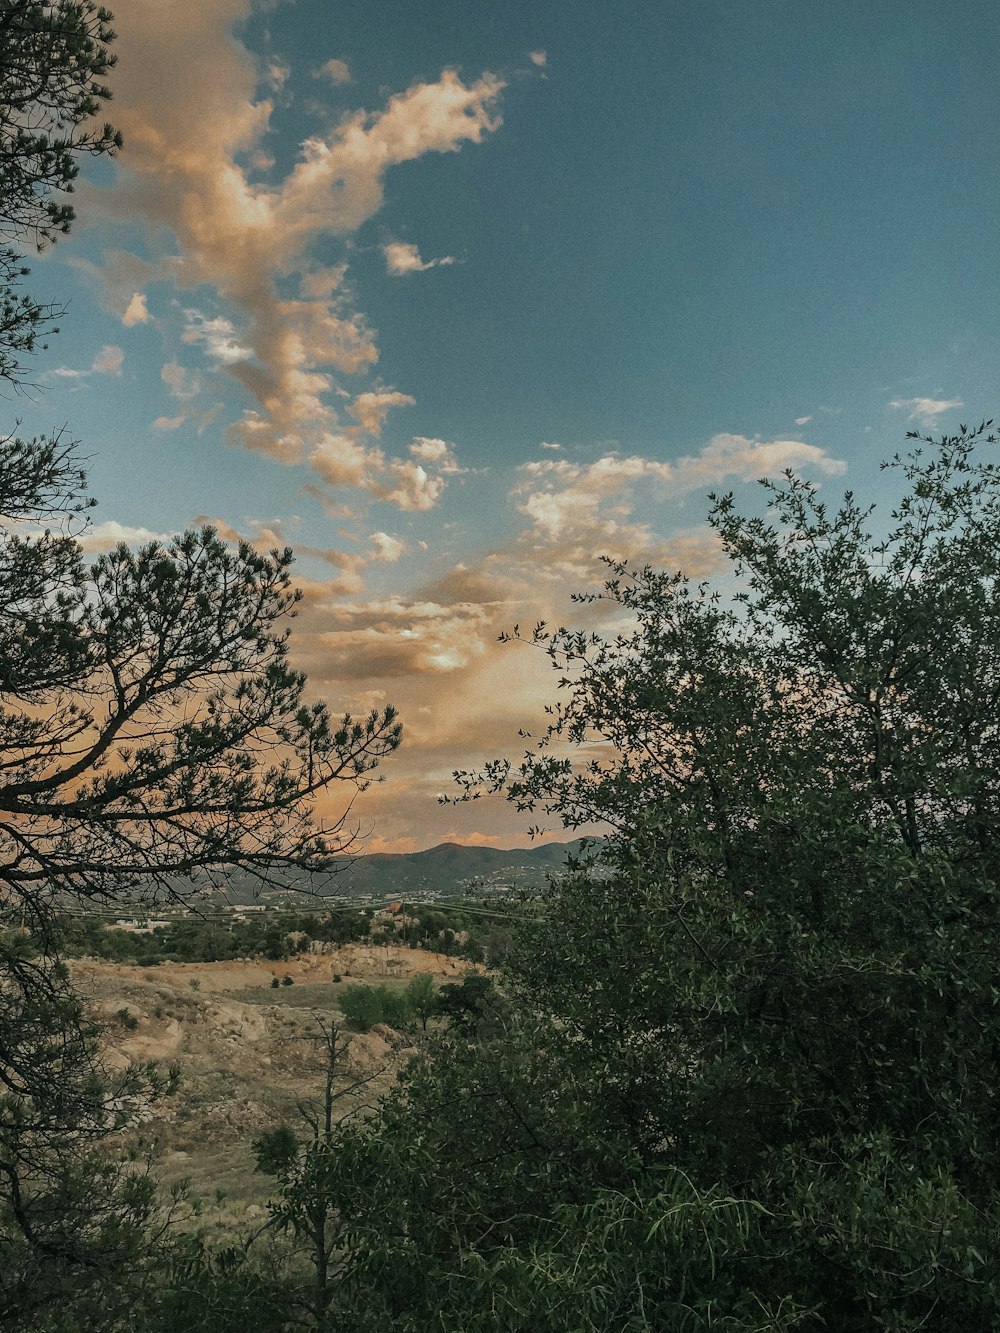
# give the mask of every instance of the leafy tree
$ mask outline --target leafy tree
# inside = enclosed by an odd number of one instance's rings
[[[428,1020],[438,1011],[438,993],[432,977],[427,973],[419,973],[408,984],[404,993],[407,1005],[421,1022],[422,1029],[426,1032]]]
[[[551,658],[563,687],[546,732],[519,763],[464,777],[470,795],[487,785],[576,829],[603,820],[610,837],[552,888],[506,960],[503,985],[512,1012],[473,1041],[434,1044],[374,1125],[355,1126],[331,1155],[327,1186],[340,1207],[348,1262],[342,1327],[413,1328],[659,1329],[967,1330],[1000,1324],[1000,1162],[994,1069],[1000,1037],[995,978],[1000,912],[996,849],[1000,803],[1000,475],[987,422],[890,460],[903,494],[886,520],[850,495],[832,508],[812,485],[791,476],[769,486],[770,513],[743,519],[728,496],[716,500],[710,520],[742,580],[735,603],[677,576],[613,565],[602,597],[635,627],[613,638],[540,627],[532,638]]]
[[[467,972],[460,983],[449,983],[442,986],[438,993],[437,1008],[457,1030],[472,1034],[479,1032],[500,1016],[502,1008],[493,979],[475,971]]]
[[[297,1282],[276,1263],[267,1268],[250,1260],[241,1245],[210,1250],[201,1240],[189,1236],[172,1244],[155,1276],[155,1285],[144,1293],[144,1299],[136,1304],[129,1330],[138,1333],[243,1333],[250,1328],[256,1333],[285,1333],[289,1326],[289,1310],[297,1295]]]
[[[331,851],[346,845],[338,825],[314,827],[310,809],[313,797],[334,779],[362,787],[381,758],[395,749],[401,735],[393,710],[334,723],[323,704],[304,702],[305,679],[287,663],[287,633],[278,628],[295,604],[288,577],[290,551],[263,558],[244,546],[232,552],[210,530],[185,534],[167,547],[152,544],[135,553],[123,547],[88,567],[70,533],[26,535],[17,524],[78,509],[77,477],[67,449],[10,441],[0,445],[0,751],[0,918],[7,926],[27,926],[47,957],[57,942],[56,915],[68,898],[107,901],[123,895],[181,897],[197,885],[198,871],[238,866],[266,879],[286,867],[323,868]],[[56,1076],[62,1084],[57,1121],[72,1156],[80,1123],[106,1130],[109,1122],[91,1111],[92,1058],[64,1032],[73,1007],[56,1006],[60,1042],[36,1044],[39,1007],[50,992],[8,952],[2,960],[6,1040],[0,1071],[7,1092],[0,1105],[0,1241],[29,1248],[42,1285],[52,1296],[59,1259],[85,1272],[74,1257],[79,1228],[66,1235],[62,1211],[48,1208],[32,1223],[22,1205],[27,1193],[54,1179],[37,1108]]]
[[[359,1031],[364,1032],[383,1020],[382,1004],[376,988],[363,985],[347,985],[338,995],[337,1002],[346,1020]]]
[[[397,1028],[405,1027],[413,1016],[407,993],[402,993],[385,986],[349,985],[339,993],[337,1002],[348,1022],[359,1031],[366,1032],[376,1024],[384,1023]]]

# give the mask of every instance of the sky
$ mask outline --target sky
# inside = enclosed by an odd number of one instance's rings
[[[117,0],[112,119],[126,137],[119,159],[84,165],[73,233],[34,263],[32,292],[69,305],[59,333],[32,366],[33,386],[10,405],[30,433],[63,426],[82,443],[98,505],[84,543],[94,552],[212,522],[228,538],[295,548],[302,599],[291,655],[336,714],[396,704],[407,730],[404,745],[349,814],[371,850],[417,850],[445,840],[526,846],[529,818],[498,801],[441,807],[454,771],[522,750],[519,729],[537,731],[556,679],[539,651],[496,641],[513,624],[580,622],[569,595],[600,587],[603,555],[714,578],[724,566],[705,520],[709,490],[735,491],[739,504],[756,505],[755,479],[793,467],[836,495],[846,487],[885,500],[878,461],[900,448],[908,428],[937,432],[996,413],[1000,346],[1000,108],[994,87],[1000,8],[984,0],[806,3],[782,0]],[[335,815],[346,794],[331,792],[323,811]]]

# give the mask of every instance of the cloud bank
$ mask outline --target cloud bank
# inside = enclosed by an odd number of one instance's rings
[[[346,242],[382,206],[386,175],[395,165],[479,143],[501,125],[498,104],[505,82],[488,72],[466,84],[454,69],[391,96],[376,111],[354,110],[329,130],[303,139],[295,161],[277,181],[266,148],[274,103],[258,93],[261,71],[232,31],[249,13],[249,1],[134,0],[118,41],[120,64],[114,75],[115,113],[127,141],[119,183],[97,196],[106,215],[144,224],[153,259],[123,249],[106,251],[100,272],[110,299],[127,328],[168,314],[150,307],[149,282],[167,280],[183,295],[181,341],[195,361],[182,367],[191,380],[203,369],[200,392],[220,398],[219,378],[240,386],[246,407],[225,429],[227,442],[287,464],[306,463],[330,487],[359,487],[400,508],[425,509],[441,493],[448,469],[427,467],[415,457],[388,459],[377,443],[380,421],[355,412],[346,426],[333,400],[342,392],[340,380],[370,373],[378,355],[373,332],[352,302],[345,281],[346,266],[318,262],[317,243]],[[424,262],[414,246],[387,246],[390,272],[412,272],[453,262],[450,256]],[[322,80],[341,87],[351,80],[346,63],[333,57],[317,71]],[[272,60],[262,74],[268,90],[280,90],[286,80],[273,78]],[[157,422],[162,429],[179,414],[164,413]]]

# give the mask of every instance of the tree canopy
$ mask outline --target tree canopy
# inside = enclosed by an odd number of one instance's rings
[[[557,670],[560,689],[545,731],[521,759],[460,777],[469,795],[491,789],[575,828],[602,819],[612,833],[532,909],[502,969],[505,1021],[468,1042],[456,1031],[423,1059],[374,1125],[351,1128],[328,1176],[356,1265],[344,1288],[344,1327],[588,1330],[967,1329],[1000,1321],[996,1056],[1000,1040],[995,974],[1000,896],[996,867],[1000,632],[1000,478],[988,421],[890,460],[887,479],[901,482],[890,514],[846,496],[838,506],[795,475],[768,484],[769,513],[743,518],[729,495],[715,499],[710,521],[739,578],[734,599],[677,575],[613,564],[601,596],[635,626],[612,637],[540,626],[532,637]]]
[[[114,153],[122,144],[121,134],[109,124],[97,124],[94,119],[111,94],[104,80],[116,61],[108,48],[114,37],[111,12],[87,0],[0,0],[0,380],[17,381],[23,374],[22,355],[33,351],[38,333],[60,315],[60,309],[37,302],[21,288],[28,271],[22,259],[25,242],[37,251],[69,230],[76,214],[66,195],[72,192],[81,156]]]
[[[401,740],[394,708],[336,720],[288,661],[288,627],[298,596],[290,581],[291,550],[260,553],[246,544],[226,545],[210,527],[87,560],[79,539],[90,503],[77,446],[64,435],[23,440],[13,430],[0,440],[0,1325],[69,1331],[136,1327],[135,1294],[153,1260],[165,1205],[142,1163],[119,1162],[109,1146],[137,1107],[163,1089],[156,1070],[136,1066],[111,1076],[99,1057],[99,1030],[72,989],[60,956],[59,909],[71,901],[184,898],[199,886],[199,873],[239,868],[265,880],[288,868],[324,868],[331,853],[351,847],[353,835],[342,817],[314,822],[314,800],[332,782],[357,790]],[[113,153],[122,141],[117,131],[92,120],[109,95],[111,14],[86,0],[0,0],[0,243],[0,380],[18,383],[38,331],[56,314],[21,291],[23,246],[41,247],[69,229],[75,213],[67,199],[82,155]]]

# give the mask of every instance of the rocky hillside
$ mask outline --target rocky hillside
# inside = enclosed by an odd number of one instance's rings
[[[155,1059],[165,1071],[179,1066],[176,1091],[144,1107],[123,1148],[153,1153],[165,1184],[188,1178],[195,1198],[195,1222],[201,1230],[227,1232],[258,1224],[276,1184],[255,1171],[250,1142],[262,1131],[285,1123],[304,1138],[309,1134],[297,1103],[318,1099],[326,1068],[318,1022],[338,1021],[337,993],[348,984],[402,985],[419,972],[429,972],[440,983],[459,979],[470,967],[462,960],[408,948],[354,943],[280,962],[256,961],[174,964],[142,969],[83,959],[71,963],[73,981],[96,1015],[108,1025],[105,1052],[109,1066]],[[415,1054],[415,1036],[380,1026],[365,1034],[344,1033],[345,1047],[337,1078],[341,1114],[351,1114],[389,1085],[404,1062]],[[373,1076],[361,1092],[351,1093],[351,1085]]]

